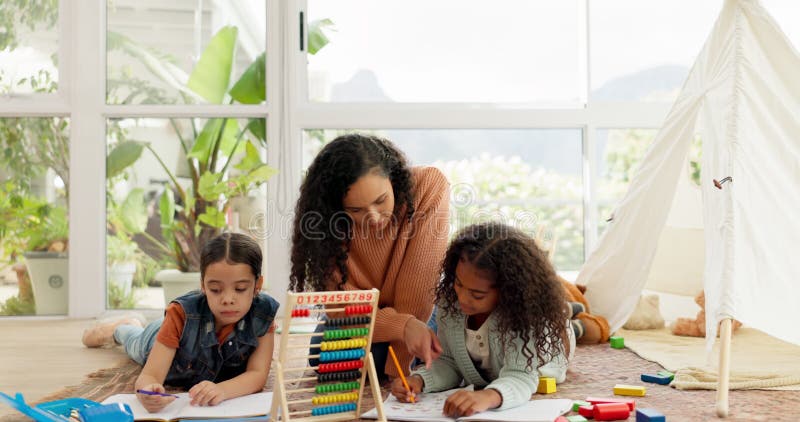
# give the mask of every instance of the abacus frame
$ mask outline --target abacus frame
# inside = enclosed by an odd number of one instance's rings
[[[284,308],[278,359],[272,363],[275,376],[272,407],[270,414],[270,421],[305,421],[309,422],[332,421],[348,421],[360,418],[361,406],[364,389],[364,382],[369,375],[370,388],[375,404],[379,421],[386,421],[383,406],[382,396],[374,362],[371,352],[372,339],[380,292],[376,289],[369,290],[351,290],[347,291],[288,293]],[[353,304],[367,304],[371,306],[370,319],[366,342],[362,374],[359,380],[358,396],[355,410],[316,416],[307,416],[295,417],[289,411],[289,404],[288,395],[293,393],[285,388],[287,366],[286,365],[289,353],[289,338],[299,336],[308,337],[308,334],[292,334],[290,330],[294,318],[292,312],[297,306],[316,305],[322,305],[323,308],[309,310],[313,313],[324,314],[331,312],[341,312],[333,310],[329,305],[350,305]],[[307,366],[305,370],[311,370],[312,366]]]

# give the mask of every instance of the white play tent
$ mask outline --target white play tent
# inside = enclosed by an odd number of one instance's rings
[[[577,283],[588,285],[587,295],[594,312],[607,317],[613,331],[621,327],[633,310],[644,288],[693,296],[702,288],[706,289],[707,339],[712,344],[719,322],[733,317],[752,327],[789,342],[800,345],[800,331],[796,327],[796,312],[800,307],[800,257],[796,256],[800,239],[800,55],[757,0],[726,0],[717,22],[691,70],[683,88],[630,185],[629,190],[615,211],[613,220],[578,275]],[[699,191],[688,184],[686,162],[691,142],[697,133],[702,139],[702,185]],[[727,394],[729,323],[723,322],[720,362],[720,389],[725,397],[718,395],[718,413],[727,414]],[[702,280],[691,280],[691,266],[702,266]],[[693,215],[691,199],[702,194],[702,205]],[[731,178],[718,189],[713,181]]]

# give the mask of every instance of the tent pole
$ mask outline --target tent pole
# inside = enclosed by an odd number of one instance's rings
[[[721,321],[720,334],[720,349],[717,392],[716,401],[716,412],[719,417],[723,418],[728,416],[729,407],[728,398],[729,392],[730,358],[732,319],[726,318]]]

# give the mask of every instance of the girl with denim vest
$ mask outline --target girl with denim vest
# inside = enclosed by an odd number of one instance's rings
[[[507,409],[526,403],[536,391],[539,376],[552,377],[561,382],[565,380],[568,358],[575,347],[575,338],[569,322],[570,314],[562,287],[544,252],[539,249],[532,238],[518,230],[502,224],[490,222],[466,227],[452,241],[442,263],[443,278],[436,290],[436,301],[438,308],[438,335],[443,351],[430,367],[416,369],[407,380],[411,391],[407,391],[399,379],[392,383],[392,392],[400,401],[409,401],[419,392],[438,392],[469,384],[475,385],[476,391],[459,391],[447,397],[442,413],[452,417],[466,416],[489,409]]]
[[[211,240],[204,246],[201,256],[201,288],[174,299],[167,308],[164,317],[143,327],[132,320],[124,320],[96,327],[84,333],[83,342],[87,347],[97,347],[114,342],[123,345],[128,355],[144,367],[135,384],[135,389],[165,394],[164,383],[188,389],[193,405],[216,405],[225,400],[261,391],[266,383],[272,358],[274,343],[273,321],[279,305],[274,299],[260,291],[263,281],[261,273],[262,257],[261,249],[255,240],[244,234],[225,233]],[[139,393],[137,397],[148,411],[157,412],[173,401],[174,397]]]

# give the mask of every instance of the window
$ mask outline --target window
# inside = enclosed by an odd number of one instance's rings
[[[58,315],[67,313],[69,271],[67,253],[69,242],[69,215],[67,202],[69,197],[69,120],[61,117],[45,118],[0,118],[0,203],[0,315]]]
[[[597,195],[598,199],[598,226],[600,234],[607,227],[609,219],[613,217],[613,212],[617,205],[623,198],[646,152],[656,135],[657,130],[651,129],[602,129],[597,131],[597,141],[595,163],[598,173]]]
[[[0,94],[9,94],[13,95],[39,93],[52,93],[57,91],[59,76],[57,61],[59,45],[58,8],[58,1],[22,1],[12,2],[0,6],[0,68]]]
[[[378,2],[363,0],[328,1],[309,0],[308,19],[311,25],[327,19],[330,23],[322,29],[331,42],[322,51],[308,58],[308,95],[310,101],[331,102],[411,102],[527,103],[579,107],[585,102],[585,69],[581,68],[581,52],[585,51],[582,21],[583,1],[505,0],[491,4],[473,0]]]
[[[179,1],[166,3],[157,1],[109,0],[107,19],[107,100],[109,104],[131,104],[220,103],[222,98],[210,92],[217,80],[215,72],[223,72],[231,82],[239,79],[265,50],[265,2],[249,0],[210,2]],[[202,67],[210,70],[199,73],[191,73],[205,50],[207,65]],[[228,48],[225,43],[232,43],[235,48]],[[260,63],[263,71],[262,57]]]
[[[591,101],[624,101],[667,102],[676,98],[693,63],[712,27],[721,7],[721,1],[698,2],[687,0],[669,1],[613,0],[615,1],[590,2],[591,54]]]

